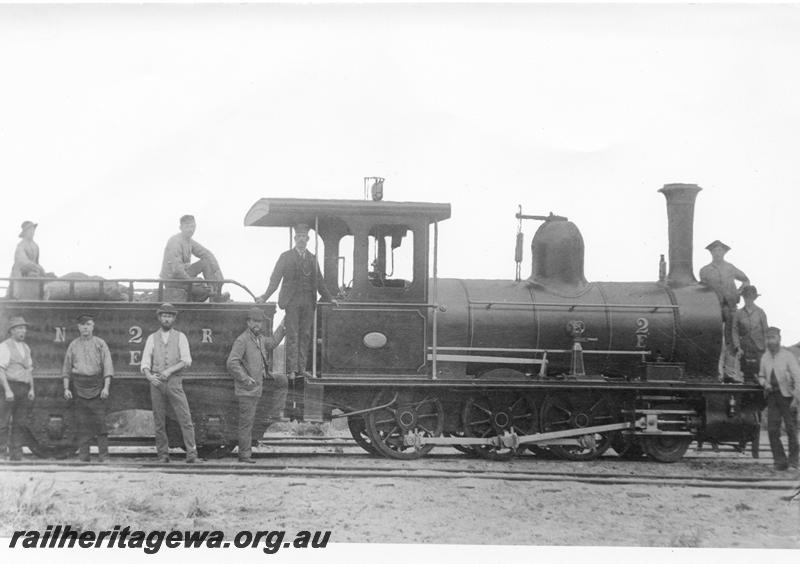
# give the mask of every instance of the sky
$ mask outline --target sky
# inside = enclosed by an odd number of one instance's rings
[[[178,217],[189,212],[198,218],[197,240],[214,251],[225,273],[260,294],[288,237],[284,230],[243,226],[248,208],[261,197],[362,198],[364,176],[384,176],[386,200],[450,202],[453,216],[440,227],[439,273],[444,277],[513,279],[517,205],[530,214],[556,213],[570,217],[581,229],[586,245],[586,277],[591,281],[655,281],[660,253],[667,254],[666,206],[657,190],[666,183],[687,182],[701,185],[695,216],[694,273],[710,260],[704,245],[717,238],[733,247],[727,258],[751,277],[771,324],[782,326],[785,344],[800,341],[800,313],[795,256],[800,92],[796,55],[800,50],[800,10],[797,6],[697,5],[516,5],[0,6],[0,186],[4,195],[0,258],[9,272],[21,221],[37,221],[42,265],[56,273],[80,272],[112,278],[158,276],[165,241],[178,230]],[[526,222],[525,274],[530,270],[530,238],[538,225]]]

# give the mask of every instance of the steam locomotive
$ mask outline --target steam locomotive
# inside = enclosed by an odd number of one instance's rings
[[[584,242],[577,225],[562,216],[545,216],[531,243],[531,274],[527,279],[493,280],[441,279],[438,275],[438,225],[451,216],[449,204],[373,201],[266,198],[257,201],[245,215],[244,225],[289,228],[302,222],[313,227],[312,249],[321,247],[323,281],[338,300],[316,306],[310,377],[290,397],[299,420],[319,421],[346,416],[352,436],[366,451],[398,459],[418,458],[440,444],[482,457],[502,460],[524,452],[573,460],[591,460],[611,448],[624,457],[645,456],[664,462],[679,461],[693,440],[741,444],[757,440],[763,399],[758,385],[721,383],[717,376],[723,331],[719,300],[712,290],[696,282],[692,265],[692,231],[697,185],[667,184],[660,191],[667,199],[670,268],[655,282],[587,282],[584,275]],[[78,290],[89,282],[73,279],[59,296],[47,291],[48,279],[7,279],[10,297],[0,301],[3,320],[23,314],[30,324],[28,338],[36,363],[37,398],[29,429],[28,447],[41,456],[63,456],[75,451],[75,429],[68,403],[62,399],[59,371],[68,342],[78,334],[73,320],[79,312],[91,311],[97,315],[98,334],[110,344],[116,370],[109,410],[150,409],[148,383],[138,372],[145,335],[156,328],[156,302],[171,300],[180,309],[179,328],[187,334],[195,361],[183,376],[201,454],[211,457],[229,452],[235,443],[237,416],[232,379],[225,370],[225,358],[253,303],[191,303],[188,292],[175,289],[176,280],[100,280],[99,299],[85,299]],[[177,425],[167,425],[172,446],[183,444]],[[262,437],[267,421],[258,416],[253,438]],[[275,304],[263,304],[269,320],[274,318]]]

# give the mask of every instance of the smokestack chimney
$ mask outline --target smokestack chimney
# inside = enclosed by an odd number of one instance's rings
[[[667,279],[668,286],[677,287],[698,283],[693,273],[693,228],[694,206],[697,195],[701,188],[694,184],[667,184],[658,191],[665,195],[667,202],[669,249],[669,269]]]

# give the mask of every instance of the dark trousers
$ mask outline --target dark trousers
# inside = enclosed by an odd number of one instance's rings
[[[757,382],[760,365],[760,359],[763,352],[745,350],[740,362],[741,371],[742,371],[745,382]]]
[[[158,455],[165,456],[169,454],[169,443],[166,431],[166,412],[168,403],[172,407],[177,421],[180,426],[187,456],[196,456],[197,452],[193,424],[186,396],[182,387],[182,376],[174,375],[169,377],[167,382],[162,381],[158,387],[150,383],[150,390],[155,432],[155,440]]]
[[[286,373],[306,371],[306,361],[311,345],[314,309],[314,304],[310,302],[302,304],[290,304],[286,306],[284,323],[286,331]]]
[[[26,436],[26,428],[30,417],[31,403],[28,399],[29,385],[24,383],[9,381],[9,385],[14,393],[14,401],[5,401],[5,393],[0,403],[0,454],[8,447],[11,455],[19,456]]]
[[[789,456],[789,464],[798,465],[797,410],[789,408],[793,398],[784,396],[778,391],[773,391],[768,394],[767,401],[767,420],[768,436],[775,466],[786,466],[787,460],[780,435],[782,421],[785,426],[788,436]]]
[[[239,410],[238,411],[238,444],[239,458],[251,458],[252,434],[252,430],[254,423],[257,408],[260,398],[252,396],[237,396]]]
[[[199,302],[205,301],[208,297],[219,293],[220,289],[220,285],[211,285],[199,282],[190,284],[180,283],[173,283],[165,284],[165,287],[174,288],[179,288],[187,291],[192,301]],[[203,279],[209,281],[223,280],[222,273],[209,261],[203,259],[190,264],[186,269],[187,275],[191,278],[196,278],[202,273]]]
[[[84,457],[88,456],[91,442],[96,436],[99,454],[104,455],[108,454],[108,447],[106,419],[107,411],[107,400],[103,400],[99,396],[89,399],[76,396],[74,401],[75,419],[77,428],[76,433],[80,455]]]

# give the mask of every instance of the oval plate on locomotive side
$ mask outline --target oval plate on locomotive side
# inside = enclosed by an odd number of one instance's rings
[[[363,340],[364,345],[369,348],[374,349],[378,349],[384,347],[387,343],[387,339],[386,335],[380,332],[371,332],[364,335]]]

